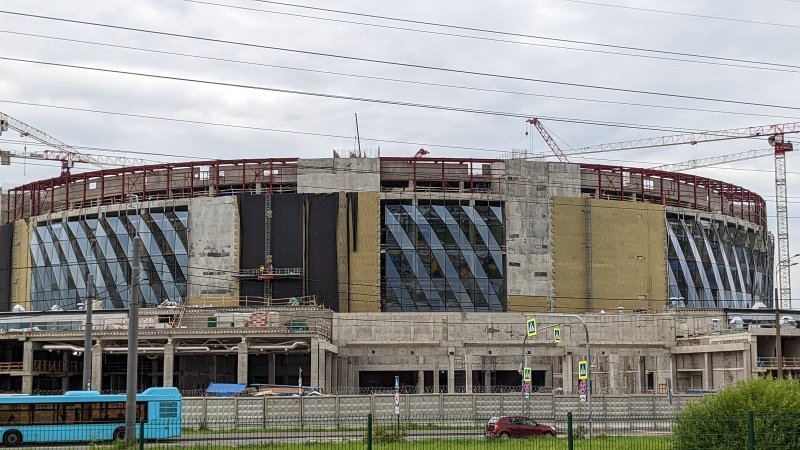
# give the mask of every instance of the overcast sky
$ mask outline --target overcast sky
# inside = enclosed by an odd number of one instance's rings
[[[0,57],[251,86],[258,89],[188,82],[0,59],[0,110],[74,146],[118,150],[124,154],[154,161],[252,157],[330,157],[333,150],[353,150],[357,112],[363,148],[386,155],[411,156],[422,146],[434,156],[498,157],[512,149],[544,153],[549,151],[537,133],[527,137],[524,116],[642,125],[654,130],[542,120],[565,148],[674,134],[663,130],[713,130],[800,121],[800,96],[794,82],[800,77],[800,64],[794,44],[800,35],[800,2],[795,0],[731,1],[694,0],[652,1],[599,0],[457,1],[334,1],[279,4],[253,0],[108,0],[65,2],[46,0],[6,0],[0,3]],[[769,147],[764,140],[737,141],[572,157],[572,161],[643,167]],[[769,157],[692,172],[729,182],[757,192],[768,200],[771,230],[775,230],[773,159]],[[59,174],[58,163],[14,160],[14,165],[0,167],[0,186],[7,188]],[[800,253],[800,241],[791,230],[800,230],[795,154],[787,157],[791,253]],[[499,115],[451,111],[269,91],[262,88],[495,112]],[[535,82],[531,79],[724,100],[714,101]],[[10,12],[206,38],[194,39],[18,15]],[[17,133],[7,132],[0,139],[0,149],[24,151]],[[132,115],[253,127],[261,130],[151,119]],[[795,298],[800,290],[800,271],[794,271]],[[313,6],[337,11],[322,11],[297,6]],[[357,58],[404,64],[381,64]],[[650,53],[621,47],[656,50]],[[559,41],[581,41],[602,46]]]

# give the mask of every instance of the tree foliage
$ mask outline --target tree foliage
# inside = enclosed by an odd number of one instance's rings
[[[704,449],[725,449],[748,448],[749,436],[749,412],[753,413],[753,429],[755,436],[756,448],[800,449],[800,380],[777,380],[762,378],[754,378],[736,384],[689,404],[677,417],[673,435],[676,450]]]

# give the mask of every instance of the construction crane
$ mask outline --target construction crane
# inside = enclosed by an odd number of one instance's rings
[[[560,148],[540,121],[536,118],[532,118],[527,120],[526,122],[534,126],[560,162],[570,162],[565,154]]]
[[[692,160],[675,163],[655,166],[650,169],[672,172],[678,172],[700,168],[714,166],[729,163],[760,158],[773,155],[774,149],[771,148],[767,149],[761,149],[751,150],[744,152],[732,154]]]
[[[61,161],[61,175],[68,175],[76,163],[84,163],[93,165],[99,168],[105,168],[129,165],[145,165],[149,163],[145,160],[101,155],[90,155],[78,152],[77,150],[42,131],[4,113],[0,112],[0,135],[9,129],[18,132],[21,137],[30,138],[50,148],[42,152],[34,152],[22,154],[11,151],[0,151],[0,165],[10,165],[10,157],[57,161]]]
[[[429,151],[423,148],[420,148],[415,154],[412,158],[413,159],[419,159],[429,155]]]
[[[689,133],[591,146],[563,151],[564,155],[598,153],[637,149],[682,145],[687,144],[694,145],[698,143],[760,137],[767,137],[769,143],[772,147],[771,151],[774,156],[775,168],[775,181],[778,253],[778,287],[780,306],[785,309],[791,308],[790,256],[789,251],[788,216],[788,205],[786,187],[786,176],[785,153],[794,149],[792,143],[785,140],[785,134],[800,133],[800,122],[778,124],[704,132]]]

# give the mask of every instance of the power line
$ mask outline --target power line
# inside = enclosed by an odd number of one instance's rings
[[[301,50],[205,37],[158,31],[70,19],[0,10],[0,14],[5,14],[107,28],[174,37],[241,46],[286,52],[386,65],[435,71],[522,81],[608,91],[694,100],[794,110],[800,110],[800,107],[736,100],[678,94],[653,91],[577,83],[474,71],[392,61]],[[112,73],[127,73],[119,70],[93,68],[48,62],[5,57],[0,59],[65,67],[81,68],[87,70],[97,70]],[[126,72],[132,75],[134,72]],[[167,76],[158,76],[163,78]]]
[[[414,23],[422,23],[439,27],[462,29],[466,29],[499,35],[523,36],[529,38],[541,40],[578,43],[582,45],[586,45],[610,48],[628,48],[643,52],[674,55],[684,55],[699,58],[711,59],[711,61],[704,61],[674,57],[664,56],[572,47],[550,44],[545,44],[469,35],[378,24],[285,12],[196,0],[177,0],[192,3],[256,12],[355,25],[393,30],[494,42],[582,52],[679,62],[773,71],[798,73],[800,66],[779,64],[767,62],[718,57],[631,47],[620,46],[582,41],[577,41],[489,30],[479,29],[396,18],[389,18],[385,16],[377,16],[384,20],[389,20]],[[297,7],[354,15],[364,15],[359,13],[274,2],[265,2]],[[757,66],[718,62],[721,61],[738,61],[762,65]]]
[[[688,57],[702,58],[715,60],[765,65],[770,66],[793,68],[800,68],[800,66],[753,60],[722,57],[657,49],[601,43],[579,40],[556,38],[551,37],[473,27],[461,26],[436,22],[417,20],[379,15],[362,13],[283,2],[263,0],[251,0],[251,1],[305,9],[371,18],[430,26],[455,29],[499,35],[528,38],[541,40],[610,48]],[[203,3],[211,3],[195,0],[179,0],[188,2]]]
[[[652,125],[634,124],[583,119],[577,119],[528,114],[457,107],[389,100],[331,94],[309,91],[305,91],[270,87],[181,77],[94,67],[8,57],[0,57],[0,60],[4,60],[50,66],[142,77],[217,86],[238,88],[278,93],[301,95],[314,97],[353,101],[445,111],[470,113],[475,114],[514,118],[527,118],[535,116],[543,120],[590,125],[616,127],[668,132],[680,131],[681,132],[694,131],[698,132],[703,130],[672,127],[657,127]],[[785,107],[787,108],[800,110],[800,107]]]
[[[685,107],[685,106],[658,105],[650,104],[554,95],[469,86],[385,77],[358,74],[261,63],[253,61],[246,61],[228,58],[224,58],[138,47],[106,43],[30,33],[19,32],[0,29],[0,33],[90,45],[190,58],[255,66],[322,74],[407,84],[494,93],[587,102],[615,105],[665,109],[669,110],[692,111],[744,116],[763,117],[796,120],[800,119],[796,116],[784,116],[759,113]]]
[[[621,5],[616,5],[596,2],[583,0],[560,0],[566,2],[613,8],[670,15],[707,19],[740,23],[752,24],[769,26],[787,28],[800,28],[800,26],[796,25],[772,22],[756,21],[756,20],[732,18],[683,12],[636,7]]]

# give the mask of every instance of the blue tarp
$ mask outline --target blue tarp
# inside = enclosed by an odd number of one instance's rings
[[[220,397],[231,397],[236,395],[240,393],[246,389],[247,385],[245,384],[212,383],[208,387],[206,392],[208,394]]]

